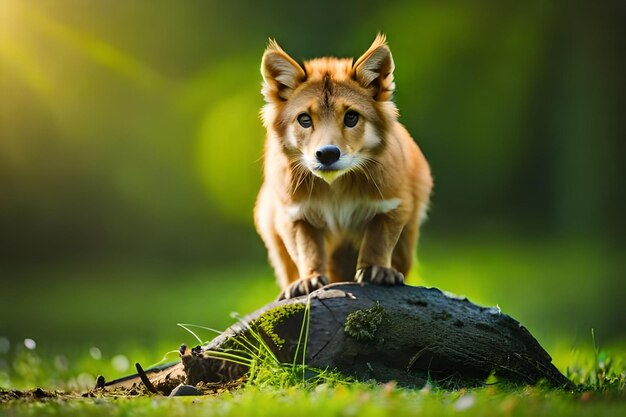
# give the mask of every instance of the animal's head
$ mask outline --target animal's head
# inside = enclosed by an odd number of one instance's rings
[[[270,42],[263,56],[261,69],[264,81],[263,92],[266,102],[262,115],[265,126],[280,140],[283,148],[294,164],[304,167],[330,184],[343,174],[358,169],[373,159],[384,147],[384,132],[397,116],[397,109],[391,100],[394,88],[393,74],[394,64],[391,53],[384,36],[378,35],[369,49],[355,62],[351,59],[321,58],[305,62],[302,66],[281,49],[275,41]]]

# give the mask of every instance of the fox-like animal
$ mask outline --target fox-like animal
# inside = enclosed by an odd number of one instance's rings
[[[258,195],[255,210],[256,227],[266,246],[281,289],[280,299],[306,294],[330,282],[352,281],[394,285],[402,284],[411,266],[420,224],[424,220],[432,187],[431,171],[426,159],[405,128],[397,121],[398,111],[392,99],[394,88],[394,62],[384,35],[379,34],[366,52],[359,59],[317,58],[300,64],[286,53],[274,40],[270,40],[262,58],[263,94],[266,102],[261,115],[267,134],[264,157],[264,181]]]

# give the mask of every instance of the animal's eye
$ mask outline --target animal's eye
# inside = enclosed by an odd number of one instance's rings
[[[358,122],[359,118],[359,114],[357,112],[353,111],[349,111],[345,114],[344,119],[344,123],[346,127],[351,128],[355,126]]]
[[[298,115],[297,120],[300,125],[304,128],[308,128],[312,126],[312,119],[310,115],[305,113],[301,113],[303,114]]]

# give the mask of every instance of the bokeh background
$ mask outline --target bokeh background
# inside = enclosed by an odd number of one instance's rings
[[[592,327],[598,343],[617,343],[626,339],[624,327],[626,289],[625,146],[625,8],[623,2],[530,1],[526,2],[319,1],[315,2],[173,1],[0,0],[0,381],[28,380],[32,368],[21,368],[14,359],[42,361],[31,353],[36,349],[61,373],[82,370],[101,374],[115,357],[117,373],[126,372],[119,355],[150,362],[182,342],[193,344],[193,337],[175,324],[190,323],[221,329],[233,322],[229,312],[247,313],[271,300],[278,290],[252,223],[252,207],[259,184],[264,133],[257,114],[261,106],[259,62],[268,38],[273,37],[298,60],[326,55],[359,56],[379,31],[386,33],[396,63],[397,101],[402,118],[432,165],[436,184],[429,221],[425,224],[412,283],[438,287],[488,305],[497,305],[525,324],[550,349],[571,349],[590,343]]]

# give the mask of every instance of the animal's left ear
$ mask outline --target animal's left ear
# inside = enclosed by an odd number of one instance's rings
[[[384,35],[378,34],[372,45],[356,62],[353,67],[353,78],[365,88],[370,89],[375,100],[382,101],[390,100],[393,94],[395,88],[394,77],[393,79],[394,64],[391,52],[386,43],[386,39]]]

